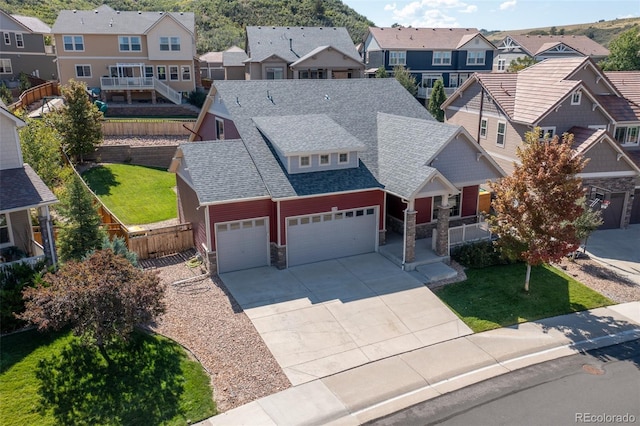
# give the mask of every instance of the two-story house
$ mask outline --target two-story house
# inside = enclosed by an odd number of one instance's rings
[[[395,79],[299,80],[215,81],[195,126],[192,141],[179,146],[170,169],[176,173],[180,220],[192,222],[197,249],[209,262],[211,272],[225,272],[272,264],[285,267],[376,251],[392,232],[403,242],[402,265],[414,263],[416,244],[429,245],[424,238],[438,231],[436,254],[448,255],[448,230],[450,225],[477,221],[480,184],[503,176],[503,172],[463,128],[438,122]]]
[[[28,164],[23,163],[23,159],[18,132],[18,128],[25,126],[25,122],[14,115],[7,109],[4,103],[0,100],[0,264],[16,261],[34,262],[45,258],[51,263],[56,263],[56,252],[49,206],[59,201]],[[42,238],[42,246],[34,240],[34,234],[32,226],[32,212],[35,212],[41,228]]]
[[[591,203],[595,207],[606,207],[603,214],[604,228],[627,227],[633,217],[637,219],[639,204],[635,199],[640,170],[627,153],[627,149],[638,146],[639,137],[640,111],[637,105],[625,98],[623,94],[589,57],[548,59],[517,73],[476,74],[464,84],[442,105],[446,122],[464,126],[508,174],[512,171],[514,162],[518,161],[516,150],[523,142],[526,133],[540,127],[540,139],[569,133],[574,135],[574,150],[589,160],[581,176]]]
[[[508,69],[511,62],[517,59],[526,57],[531,58],[538,62],[546,59],[568,57],[591,57],[596,63],[610,55],[608,49],[586,36],[582,35],[528,35],[508,35],[497,44],[497,51],[493,63],[493,71],[504,72]]]
[[[23,73],[48,80],[57,80],[57,71],[55,62],[56,56],[50,33],[51,28],[37,18],[17,15],[10,15],[0,9],[0,79],[9,87],[18,85],[18,76]]]
[[[491,72],[495,46],[476,29],[466,28],[388,28],[369,27],[362,49],[367,74],[372,75],[382,66],[391,74],[395,66],[402,66],[409,69],[418,83],[418,98],[426,98],[430,97],[430,90],[436,80],[443,80],[445,92],[449,95],[475,72]]]
[[[117,11],[103,4],[96,9],[88,11],[64,10],[60,12],[52,28],[57,50],[58,72],[62,85],[71,79],[83,82],[96,93],[100,91],[102,99],[107,101],[131,103],[135,101],[156,103],[164,100],[178,104],[182,102],[184,96],[196,88],[195,67],[197,63],[195,41],[195,19],[193,13],[167,12]]]
[[[246,80],[289,79],[338,79],[363,77],[364,65],[346,28],[342,27],[297,27],[247,26],[246,31],[246,53],[249,58],[244,61]]]

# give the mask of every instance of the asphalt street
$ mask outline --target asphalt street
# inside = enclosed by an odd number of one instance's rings
[[[500,425],[519,426],[595,424],[640,424],[640,339],[625,343],[539,364],[482,382],[422,403],[370,423],[374,425],[460,425],[489,426]]]

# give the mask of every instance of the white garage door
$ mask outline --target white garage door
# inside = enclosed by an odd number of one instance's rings
[[[218,270],[219,273],[270,265],[270,255],[268,231],[268,218],[261,218],[234,222],[216,224],[216,239]]]
[[[377,206],[359,209],[326,213],[287,219],[287,244],[288,266],[292,266],[348,256],[372,252],[376,250],[377,232]]]

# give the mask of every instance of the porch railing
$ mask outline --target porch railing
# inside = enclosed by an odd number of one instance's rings
[[[101,77],[100,81],[102,90],[132,90],[139,89],[154,90],[174,103],[179,105],[182,101],[182,96],[180,93],[161,81],[153,77]]]
[[[491,239],[491,233],[488,222],[483,221],[481,222],[449,228],[449,247],[462,244],[469,242],[485,240]]]
[[[180,105],[182,101],[182,95],[177,91],[173,89],[169,86],[157,79],[154,79],[154,89],[159,93],[174,103]]]
[[[13,261],[0,263],[0,268],[3,268],[12,265],[20,263],[26,263],[32,266],[36,265],[39,262],[45,260],[44,250],[42,246],[36,241],[32,240],[31,243],[31,249],[34,255]]]

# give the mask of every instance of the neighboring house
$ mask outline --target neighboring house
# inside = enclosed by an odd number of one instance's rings
[[[526,133],[537,127],[541,129],[541,136],[551,137],[568,133],[574,134],[574,149],[590,161],[581,174],[589,198],[594,207],[606,205],[603,228],[621,228],[637,221],[640,205],[635,196],[640,170],[628,155],[628,150],[637,149],[639,143],[640,109],[626,98],[589,57],[545,60],[517,73],[505,73],[477,74],[462,85],[442,106],[445,112],[445,122],[465,127],[506,172],[511,173],[517,160],[516,150],[521,145]]]
[[[404,242],[403,264],[414,262],[416,239],[431,237],[435,229],[438,233],[436,254],[448,255],[448,226],[476,222],[478,218],[479,185],[503,176],[503,172],[463,128],[438,122],[394,79],[356,79],[352,80],[238,81],[215,81],[196,124],[192,141],[179,146],[170,170],[176,173],[180,220],[192,223],[197,248],[210,263],[211,272],[224,272],[272,264],[281,268],[346,256],[377,251],[392,231]]]
[[[497,46],[498,50],[493,62],[493,71],[500,72],[504,72],[508,69],[511,62],[519,58],[528,57],[533,59],[538,62],[546,59],[566,57],[591,57],[596,63],[609,55],[608,49],[584,35],[508,35]]]
[[[180,105],[183,97],[196,88],[196,74],[195,19],[193,13],[173,12],[147,12],[117,11],[104,5],[90,11],[64,10],[60,12],[52,28],[57,48],[58,70],[61,83],[65,84],[71,79],[83,82],[95,92],[100,92],[104,101],[131,103],[136,101],[157,103],[163,99]]]
[[[475,72],[491,72],[495,46],[476,29],[462,28],[388,28],[370,27],[362,49],[367,75],[373,75],[379,67],[384,67],[390,74],[395,66],[407,67],[415,77],[418,84],[418,98],[426,98],[430,97],[430,90],[436,80],[443,80],[446,94],[449,95]]]
[[[59,201],[28,164],[24,165],[18,132],[18,128],[25,126],[25,122],[10,113],[4,103],[0,100],[0,267],[5,263],[19,260],[33,262],[46,257],[50,263],[56,263],[55,246],[51,219],[49,212],[49,206]],[[34,239],[31,214],[35,210],[41,228],[43,245],[39,245]]]
[[[56,57],[54,47],[50,43],[50,28],[37,18],[15,15],[10,15],[0,10],[0,78],[8,87],[19,86],[18,78],[21,72],[33,76],[48,80],[57,78],[57,71],[55,61]]]
[[[202,78],[213,80],[245,80],[245,61],[248,57],[244,50],[236,46],[233,46],[222,52],[210,52],[200,56],[200,69]]]
[[[289,79],[338,79],[363,77],[364,65],[346,28],[342,27],[279,27],[247,26],[246,31],[246,53],[249,57],[244,61],[246,80]]]

